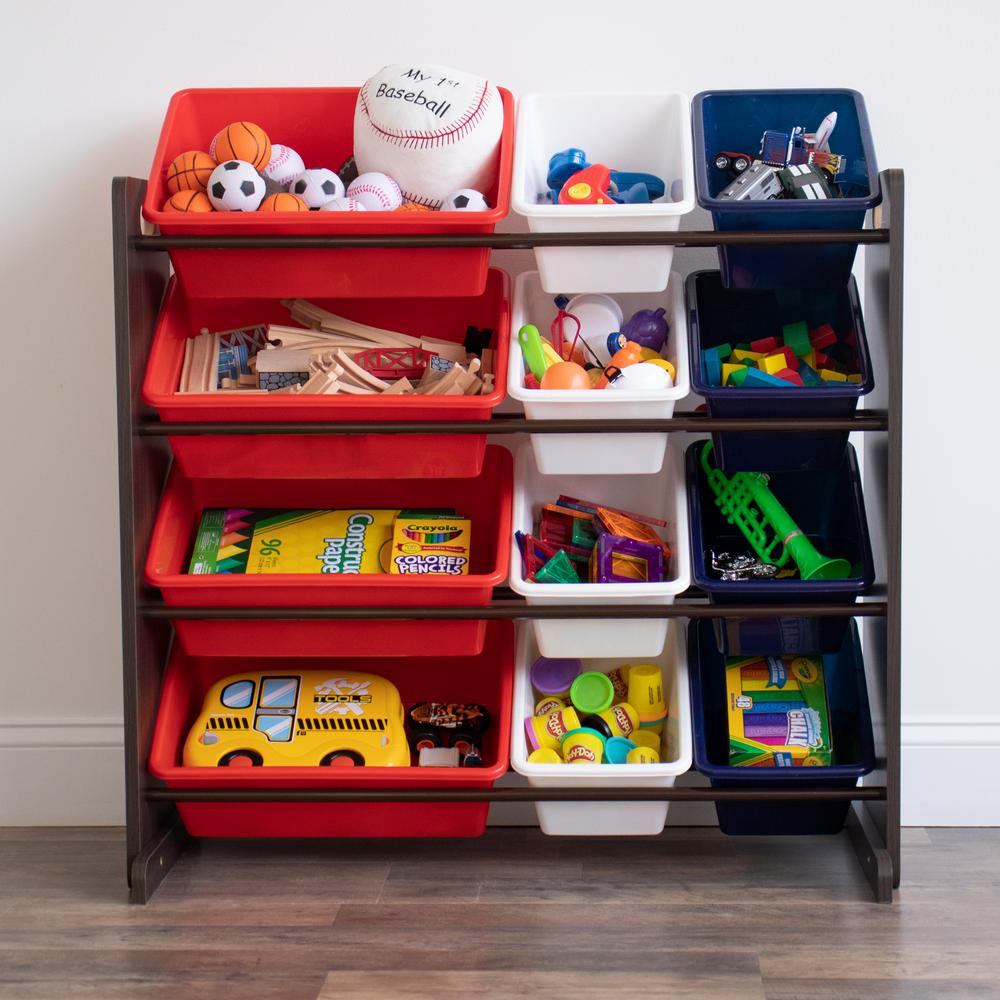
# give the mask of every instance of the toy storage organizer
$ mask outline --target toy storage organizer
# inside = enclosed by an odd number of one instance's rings
[[[113,187],[119,399],[128,874],[133,902],[148,900],[191,834],[285,835],[291,825],[318,835],[385,832],[388,824],[418,835],[479,834],[489,802],[533,802],[549,832],[566,832],[567,822],[598,834],[610,809],[634,817],[636,833],[661,829],[670,801],[715,802],[721,806],[830,805],[847,811],[847,831],[878,900],[890,901],[899,877],[899,672],[900,384],[902,337],[902,173],[881,174],[882,211],[875,231],[729,233],[725,232],[567,232],[476,236],[480,249],[579,248],[702,246],[866,245],[865,321],[876,385],[862,413],[803,417],[726,417],[655,412],[528,417],[468,413],[382,421],[370,415],[283,414],[277,425],[230,413],[153,415],[141,392],[169,274],[165,250],[191,252],[191,262],[208,262],[216,252],[273,255],[286,265],[317,248],[297,249],[296,236],[210,237],[208,248],[178,247],[170,235],[143,237],[138,224],[146,183],[119,177]],[[509,443],[519,462],[535,463],[530,440],[552,435],[664,437],[675,432],[854,432],[855,447],[864,451],[865,499],[876,576],[870,592],[846,606],[833,594],[761,596],[731,604],[708,603],[705,592],[688,587],[688,508],[682,467],[686,440],[670,438],[660,472],[605,480],[624,499],[637,480],[663,484],[664,513],[676,520],[678,561],[665,592],[593,605],[560,594],[553,605],[497,587],[510,561],[509,539],[497,538],[497,551],[481,551],[461,597],[434,586],[417,604],[403,603],[385,580],[374,581],[365,607],[319,602],[301,585],[282,595],[282,582],[238,580],[226,607],[198,605],[198,583],[177,573],[185,496],[219,496],[238,485],[181,463],[170,473],[170,445],[207,435],[228,437],[237,448],[264,434],[306,440],[332,435],[354,440],[385,438],[403,451],[429,433],[479,438],[484,432]],[[395,629],[394,639],[368,656],[368,664],[397,681],[405,699],[423,697],[413,685],[424,674],[447,687],[460,675],[476,687],[472,694],[448,687],[447,697],[498,697],[502,709],[479,772],[420,773],[415,767],[316,780],[307,767],[240,776],[239,785],[181,767],[176,747],[203,685],[226,670],[228,660],[249,655],[329,663],[329,639],[307,639],[290,649],[288,637],[333,627],[346,629],[338,655],[359,656],[364,639]],[[688,681],[697,669],[682,638],[698,630],[789,617],[821,622],[863,618],[864,658],[874,735],[873,770],[859,782],[732,785],[725,775],[678,780],[696,754],[686,702]],[[522,670],[550,627],[594,622],[664,631],[667,640],[642,658],[661,662],[678,709],[664,744],[663,763],[632,784],[630,775],[531,773],[520,744],[508,745],[513,719],[525,706],[512,698],[511,671]],[[475,500],[480,518],[502,518],[503,489],[482,490],[504,472],[487,446],[480,469],[449,481],[450,503]],[[447,649],[399,651],[420,626],[471,625],[476,629]],[[323,237],[319,250],[350,250],[359,261],[384,249],[384,236],[366,245],[364,235]],[[602,487],[601,476],[580,478],[537,472],[536,490]],[[365,482],[350,483],[351,496],[395,489],[392,472],[382,469]],[[491,787],[509,760],[527,776],[528,787]],[[302,503],[326,474],[292,483],[276,472],[282,490],[301,491]],[[401,234],[394,237],[409,260],[434,252]],[[441,490],[434,471],[404,484],[404,489]],[[513,657],[511,619],[534,620],[537,630],[521,625],[519,656]],[[507,495],[516,512],[538,500]],[[157,718],[160,691],[170,708]],[[164,601],[149,582],[164,585]],[[718,762],[709,746],[706,767]],[[157,508],[170,474],[164,507]]]

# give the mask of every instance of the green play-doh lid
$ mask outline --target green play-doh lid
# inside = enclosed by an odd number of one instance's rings
[[[573,682],[570,688],[570,697],[574,706],[579,712],[588,714],[601,712],[611,706],[614,696],[614,688],[610,679],[606,674],[595,671],[588,671],[580,674]]]

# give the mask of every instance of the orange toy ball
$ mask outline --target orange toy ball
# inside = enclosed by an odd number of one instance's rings
[[[233,160],[241,160],[254,166],[258,171],[267,166],[271,157],[271,143],[269,138],[261,127],[251,122],[239,121],[228,125],[218,133],[212,141],[209,152],[218,162]]]
[[[208,197],[203,191],[187,190],[181,190],[170,195],[163,207],[164,212],[212,212],[214,209]]]
[[[172,161],[167,170],[166,181],[167,190],[171,193],[188,190],[205,191],[210,175],[217,165],[216,161],[207,153],[200,151],[188,151],[179,155]]]
[[[567,390],[584,389],[588,390],[592,388],[591,381],[584,368],[572,361],[551,364],[544,373],[541,382],[541,389],[560,389]]]
[[[265,198],[257,211],[266,212],[308,212],[309,208],[305,201],[297,195],[286,192],[278,192]]]
[[[428,212],[432,210],[415,202],[405,201],[394,211],[399,212]]]

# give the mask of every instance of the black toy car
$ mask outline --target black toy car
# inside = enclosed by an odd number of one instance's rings
[[[410,745],[417,754],[422,748],[443,747],[456,747],[463,758],[470,756],[478,758],[481,737],[491,723],[488,710],[479,704],[425,702],[414,705],[407,714],[410,730]]]

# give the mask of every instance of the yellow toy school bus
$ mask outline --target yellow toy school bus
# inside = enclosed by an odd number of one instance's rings
[[[297,672],[249,672],[227,677],[214,684],[205,697],[202,710],[184,743],[183,765],[244,767],[261,766],[410,766],[411,758],[403,723],[404,714],[398,691],[392,683],[373,674],[318,671]]]

